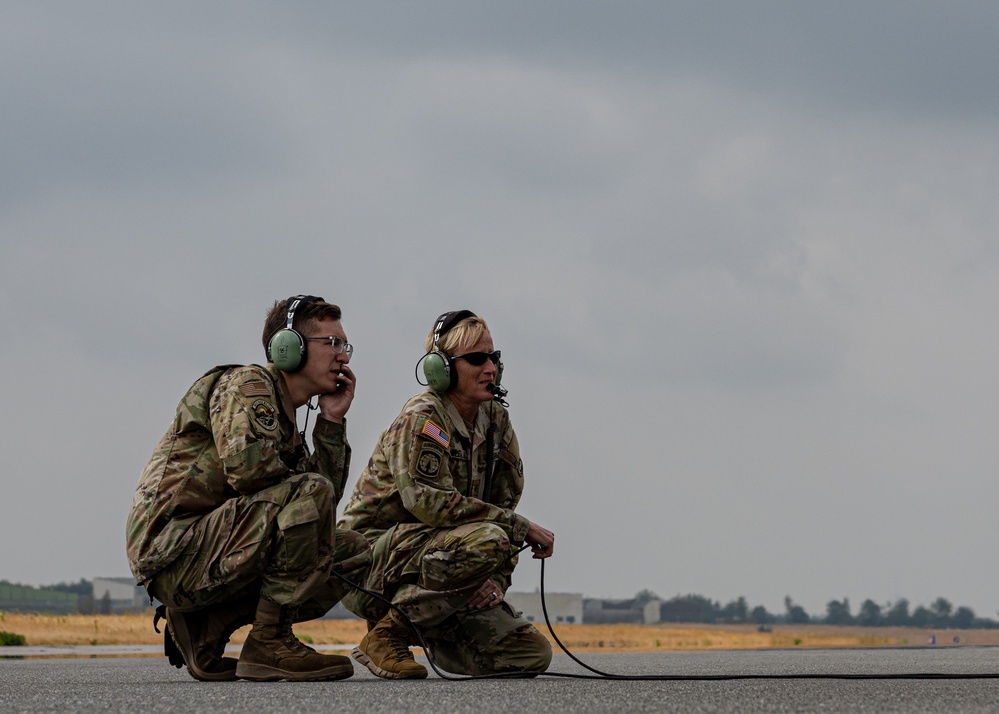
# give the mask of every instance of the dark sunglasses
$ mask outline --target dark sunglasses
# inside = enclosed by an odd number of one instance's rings
[[[492,352],[475,352],[458,355],[456,355],[451,359],[463,359],[473,366],[480,366],[484,364],[487,359],[492,361],[494,365],[498,365],[500,361],[501,353],[500,349]]]

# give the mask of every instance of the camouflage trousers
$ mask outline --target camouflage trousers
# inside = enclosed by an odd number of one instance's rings
[[[476,675],[504,672],[542,672],[548,669],[552,656],[551,645],[544,635],[505,602],[483,610],[461,610],[437,627],[428,628],[424,636],[431,656],[438,667],[453,674]]]
[[[475,610],[468,608],[468,600],[488,578],[504,592],[516,563],[515,550],[501,527],[482,521],[450,528],[436,529],[420,524],[398,524],[378,538],[372,548],[373,560],[366,588],[383,595],[403,611],[424,637],[434,660],[442,669],[459,674],[481,674],[509,671],[544,671],[551,661],[551,648],[548,640],[517,612],[504,602],[490,608]],[[345,597],[344,605],[373,625],[389,611],[389,606],[363,593],[353,592]]]
[[[371,557],[367,542],[357,532],[334,529],[333,485],[319,474],[294,474],[281,482],[251,495],[233,498],[195,522],[190,539],[182,553],[148,583],[149,593],[169,607],[184,611],[196,610],[217,603],[235,600],[254,592],[277,604],[297,607],[299,621],[320,617],[342,599],[350,587],[330,572],[334,570],[356,581],[366,579]]]

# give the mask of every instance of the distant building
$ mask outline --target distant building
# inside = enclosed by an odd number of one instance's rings
[[[581,594],[573,593],[545,593],[545,600],[551,624],[581,624],[583,620],[583,598]],[[528,621],[536,623],[544,623],[545,619],[540,593],[507,592],[505,598],[508,604],[516,610],[520,610]]]
[[[115,614],[127,612],[142,611],[151,607],[148,594],[143,587],[137,586],[132,578],[128,577],[107,578],[95,577],[92,582],[93,586],[93,606],[96,613]]]
[[[583,621],[587,624],[654,624],[660,622],[660,615],[661,601],[657,599],[642,601],[634,599],[621,600],[599,599],[586,599],[583,603]]]
[[[97,613],[103,612],[113,614],[146,610],[160,603],[154,600],[154,605],[150,605],[149,595],[143,587],[135,585],[132,578],[125,577],[121,578],[93,578],[93,611]],[[347,610],[342,603],[338,603],[320,619],[360,619],[355,615]]]

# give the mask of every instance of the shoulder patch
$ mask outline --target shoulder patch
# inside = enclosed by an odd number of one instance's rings
[[[245,397],[262,396],[270,396],[270,391],[266,383],[262,381],[254,381],[242,384],[239,386],[239,390]]]
[[[425,446],[421,451],[417,460],[417,472],[423,476],[432,477],[436,477],[440,471],[442,459],[441,458],[442,454],[434,448],[430,446]]]
[[[426,435],[445,448],[449,448],[450,439],[449,435],[443,431],[441,427],[436,424],[432,420],[428,419],[425,424],[421,433],[421,435]]]
[[[276,411],[272,405],[267,401],[263,399],[256,399],[251,406],[251,411],[257,424],[266,430],[271,431],[277,427]]]

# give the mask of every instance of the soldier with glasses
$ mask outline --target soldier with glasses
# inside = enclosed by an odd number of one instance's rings
[[[345,416],[354,398],[355,376],[349,364],[353,350],[341,324],[341,309],[317,297],[300,295],[274,303],[265,320],[263,339],[267,365],[226,365],[213,368],[195,382],[180,401],[174,418],[142,474],[127,521],[127,553],[135,580],[164,605],[156,617],[166,617],[165,648],[171,662],[200,680],[329,680],[350,677],[354,670],[349,657],[320,654],[298,641],[292,631],[293,623],[320,617],[341,600],[348,586],[330,573],[335,570],[354,580],[364,580],[371,560],[368,545],[361,535],[335,527],[335,508],[344,493],[350,458]],[[314,398],[319,412],[312,436],[314,451],[309,449],[296,422],[296,410]],[[224,656],[225,645],[236,628],[253,623],[238,660]]]

